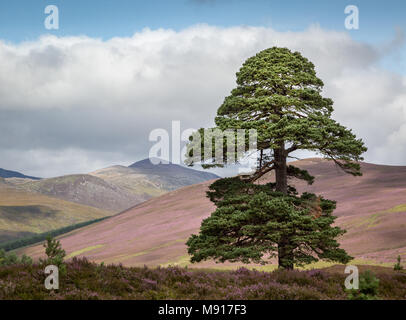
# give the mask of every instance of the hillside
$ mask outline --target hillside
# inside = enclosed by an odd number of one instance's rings
[[[210,181],[196,185],[186,187],[147,201],[118,215],[101,222],[83,228],[61,237],[61,242],[70,257],[77,256],[86,256],[90,259],[98,262],[113,263],[121,262],[126,265],[188,264],[188,258],[185,243],[190,234],[197,232],[202,220],[213,212],[213,204],[204,196]],[[344,248],[358,259],[371,260],[378,263],[392,263],[399,253],[405,259],[406,253],[406,167],[385,166],[362,163],[362,169],[364,174],[361,178],[343,174],[332,162],[319,159],[307,159],[293,163],[308,170],[317,177],[313,186],[306,186],[301,182],[293,181],[301,191],[306,190],[324,195],[327,198],[337,200],[338,204],[335,215],[339,217],[335,223],[346,228],[348,232],[340,240]],[[37,257],[42,254],[43,248],[39,245],[19,251]],[[209,266],[214,264],[207,262],[198,266]],[[273,176],[268,176],[263,180],[271,180]]]
[[[170,163],[166,164],[159,164],[155,165],[151,163],[149,159],[144,159],[127,167],[123,166],[114,166],[95,171],[90,174],[118,186],[123,189],[136,196],[143,201],[151,198],[182,187],[199,183],[209,180],[219,178],[217,175],[188,168],[178,165]]]
[[[4,183],[0,183],[0,242],[11,240],[36,234],[56,229],[74,224],[108,216],[111,212],[50,197],[17,189]]]
[[[140,199],[117,186],[92,175],[80,174],[75,175],[70,175],[36,181],[28,181],[16,184],[20,188],[30,192],[34,192],[85,205],[113,212],[118,212],[128,208],[140,202]]]
[[[163,187],[159,180],[159,176],[142,174],[130,168],[123,166],[113,166],[88,173],[91,175],[102,179],[123,189],[139,198],[139,203],[153,197],[161,195],[168,191],[168,190]]]

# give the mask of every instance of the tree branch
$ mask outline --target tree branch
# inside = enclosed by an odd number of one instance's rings
[[[273,160],[268,162],[264,166],[255,172],[255,173],[244,179],[246,181],[252,183],[254,182],[267,173],[275,169],[274,163],[275,165],[275,160]]]

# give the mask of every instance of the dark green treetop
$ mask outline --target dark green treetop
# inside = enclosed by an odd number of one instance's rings
[[[286,48],[273,47],[262,51],[245,61],[237,74],[237,85],[226,98],[218,110],[215,120],[216,126],[219,130],[242,129],[255,129],[257,133],[257,149],[263,155],[262,159],[258,155],[259,169],[253,177],[254,181],[267,172],[280,169],[286,170],[282,164],[291,153],[297,150],[306,150],[315,151],[321,155],[332,160],[345,171],[354,175],[361,175],[360,167],[357,162],[363,160],[361,154],[367,150],[361,139],[357,139],[351,130],[341,125],[331,118],[333,110],[333,101],[320,95],[324,85],[321,79],[317,77],[314,64],[297,52],[292,52]],[[227,157],[229,153],[223,152],[222,158],[218,159],[213,148],[211,155],[204,154],[203,147],[200,154],[194,154],[193,150],[194,144],[192,135],[188,155],[188,163],[192,164],[210,156],[215,165],[221,165],[240,161],[233,157]],[[202,129],[195,134],[200,135],[199,143],[203,146],[205,142]],[[286,188],[286,184],[281,183],[282,188]],[[283,175],[279,178],[287,179]]]

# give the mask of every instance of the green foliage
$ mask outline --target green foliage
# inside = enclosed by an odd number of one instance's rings
[[[104,262],[101,262],[99,266],[98,264],[96,267],[96,271],[97,273],[101,273],[105,268],[105,266]]]
[[[287,168],[287,176],[291,178],[295,178],[299,179],[304,180],[310,185],[313,184],[315,178],[309,174],[307,170],[302,169],[292,166],[294,165],[289,165]]]
[[[22,247],[37,243],[45,240],[49,236],[54,237],[88,225],[101,221],[108,217],[104,217],[102,218],[96,219],[76,224],[64,227],[54,230],[42,233],[36,235],[16,240],[8,241],[0,244],[0,249],[4,249],[6,251],[10,251]]]
[[[401,257],[399,254],[397,258],[397,263],[394,265],[394,269],[395,271],[399,271],[403,270],[403,266],[401,264]]]
[[[18,264],[18,258],[16,254],[14,252],[9,254],[6,254],[4,250],[0,250],[0,265],[1,265],[5,266]]]
[[[335,161],[343,170],[354,175],[361,175],[360,166],[356,162],[362,160],[361,154],[367,150],[361,139],[357,139],[353,132],[332,119],[333,101],[329,98],[324,98],[321,94],[324,84],[316,75],[314,64],[297,52],[292,52],[286,48],[273,47],[262,51],[245,61],[237,74],[237,85],[219,108],[215,119],[216,127],[212,130],[242,129],[248,131],[254,128],[257,132],[257,149],[264,152],[279,149],[283,143],[288,146],[287,153],[299,150],[311,150]],[[235,153],[228,153],[226,149],[227,135],[224,139],[222,154],[217,153],[213,147],[210,154],[205,154],[204,145],[216,142],[204,140],[212,138],[204,135],[204,128],[200,130],[190,137],[187,154],[187,164],[192,165],[196,162],[206,161],[211,158],[213,162],[221,164],[233,163],[239,160],[235,158]],[[201,152],[194,152],[199,144]]]
[[[21,258],[21,263],[24,265],[32,265],[33,262],[31,257],[27,256],[28,255],[23,254]]]
[[[263,185],[252,184],[242,181],[238,178],[219,179],[212,184],[208,193],[209,198],[216,204],[217,208],[209,218],[205,219],[202,223],[199,235],[192,235],[187,242],[188,252],[192,255],[191,262],[197,262],[208,259],[212,259],[222,262],[227,261],[248,263],[252,262],[265,264],[277,254],[283,240],[284,246],[293,252],[289,262],[299,266],[317,261],[321,259],[345,263],[352,259],[340,248],[335,238],[345,233],[341,228],[331,226],[335,219],[332,213],[335,207],[335,202],[307,193],[298,196],[292,191],[288,196],[274,190],[273,184]]]
[[[40,261],[43,265],[55,265],[59,268],[59,273],[62,275],[66,274],[66,266],[64,263],[64,259],[66,255],[66,252],[62,248],[59,240],[55,240],[50,236],[48,236],[45,243],[44,244],[45,252],[47,256],[47,259],[43,260],[42,258]]]
[[[378,292],[380,280],[376,278],[376,277],[369,269],[360,275],[359,284],[359,290],[355,289],[349,290],[350,292],[347,299],[354,300],[373,300],[377,299]]]
[[[26,265],[32,265],[32,259],[24,254],[19,260],[18,256],[14,253],[15,252],[7,254],[4,249],[0,249],[0,266],[8,266],[21,264]]]

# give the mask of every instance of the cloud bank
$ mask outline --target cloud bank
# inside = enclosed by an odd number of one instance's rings
[[[301,32],[278,32],[270,28],[254,27],[239,27],[221,28],[205,25],[198,25],[177,32],[166,29],[151,30],[145,29],[129,38],[113,38],[107,41],[82,36],[74,37],[43,36],[36,41],[13,44],[0,41],[0,167],[22,171],[27,174],[46,177],[77,172],[87,172],[113,164],[128,164],[147,156],[152,143],[148,141],[149,132],[158,127],[170,130],[171,120],[181,120],[182,129],[210,126],[220,104],[234,86],[235,74],[245,59],[268,47],[280,46],[299,51],[314,63],[319,76],[325,83],[324,95],[332,98],[335,102],[334,118],[350,128],[366,142],[369,149],[364,158],[369,162],[406,165],[406,76],[383,69],[381,61],[404,43],[398,38],[382,46],[374,46],[354,41],[347,33],[323,30],[316,26]]]

